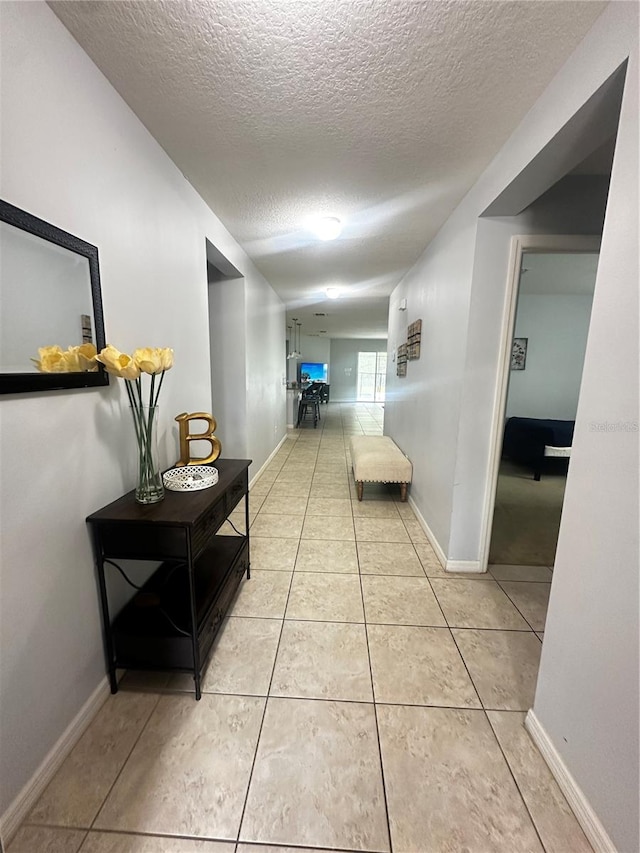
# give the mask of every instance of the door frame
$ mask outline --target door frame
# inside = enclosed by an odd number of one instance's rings
[[[480,544],[480,572],[487,572],[503,438],[508,387],[510,374],[511,344],[514,334],[522,258],[523,253],[591,253],[600,251],[601,236],[571,235],[542,235],[524,234],[511,237],[507,278],[500,333],[500,353],[496,378],[492,416],[489,465],[485,494]]]

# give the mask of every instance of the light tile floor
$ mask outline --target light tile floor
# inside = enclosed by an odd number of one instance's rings
[[[398,490],[367,484],[363,503],[357,501],[347,453],[350,434],[380,434],[384,409],[376,404],[328,405],[316,430],[309,425],[291,433],[251,492],[252,579],[244,582],[216,643],[204,680],[202,701],[195,702],[188,675],[128,673],[117,696],[110,697],[17,833],[8,853],[268,853],[336,851],[511,853],[587,853],[591,848],[523,726],[524,712],[532,706],[552,572],[548,567],[494,566],[486,576],[446,575],[408,504],[399,502]]]

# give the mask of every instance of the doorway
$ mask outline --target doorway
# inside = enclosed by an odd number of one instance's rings
[[[486,560],[491,564],[553,567],[570,456],[599,255],[599,237],[513,237],[512,259],[502,374],[502,393],[496,421],[494,464],[494,498],[486,548]]]
[[[241,274],[216,247],[206,240],[211,387],[211,411],[217,423],[216,434],[222,443],[225,457],[247,458],[246,378],[245,281]]]
[[[357,402],[374,402],[383,403],[385,399],[385,393],[387,358],[387,352],[358,352],[357,379]]]

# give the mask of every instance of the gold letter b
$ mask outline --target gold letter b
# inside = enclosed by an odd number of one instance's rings
[[[218,458],[221,452],[221,442],[213,433],[216,428],[216,420],[212,415],[200,412],[198,413],[183,413],[174,419],[179,423],[180,437],[180,458],[176,464],[176,467],[211,463]],[[206,458],[192,458],[190,454],[190,441],[208,441],[211,446],[211,453]],[[193,420],[206,420],[209,428],[200,434],[190,433],[189,424]]]

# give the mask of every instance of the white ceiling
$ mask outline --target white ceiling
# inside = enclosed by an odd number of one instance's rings
[[[523,294],[549,295],[554,294],[592,295],[594,291],[599,256],[597,252],[574,253],[567,252],[545,253],[523,253],[519,291]]]
[[[328,337],[386,337],[388,295],[550,81],[607,3],[598,2],[519,2],[484,0],[214,0],[161,0],[138,2],[63,0],[50,6],[256,263],[308,334],[326,328]],[[317,242],[305,228],[306,218],[315,213],[339,216],[345,223],[341,236],[333,242]],[[324,287],[341,284],[346,294],[338,300],[325,300]]]

